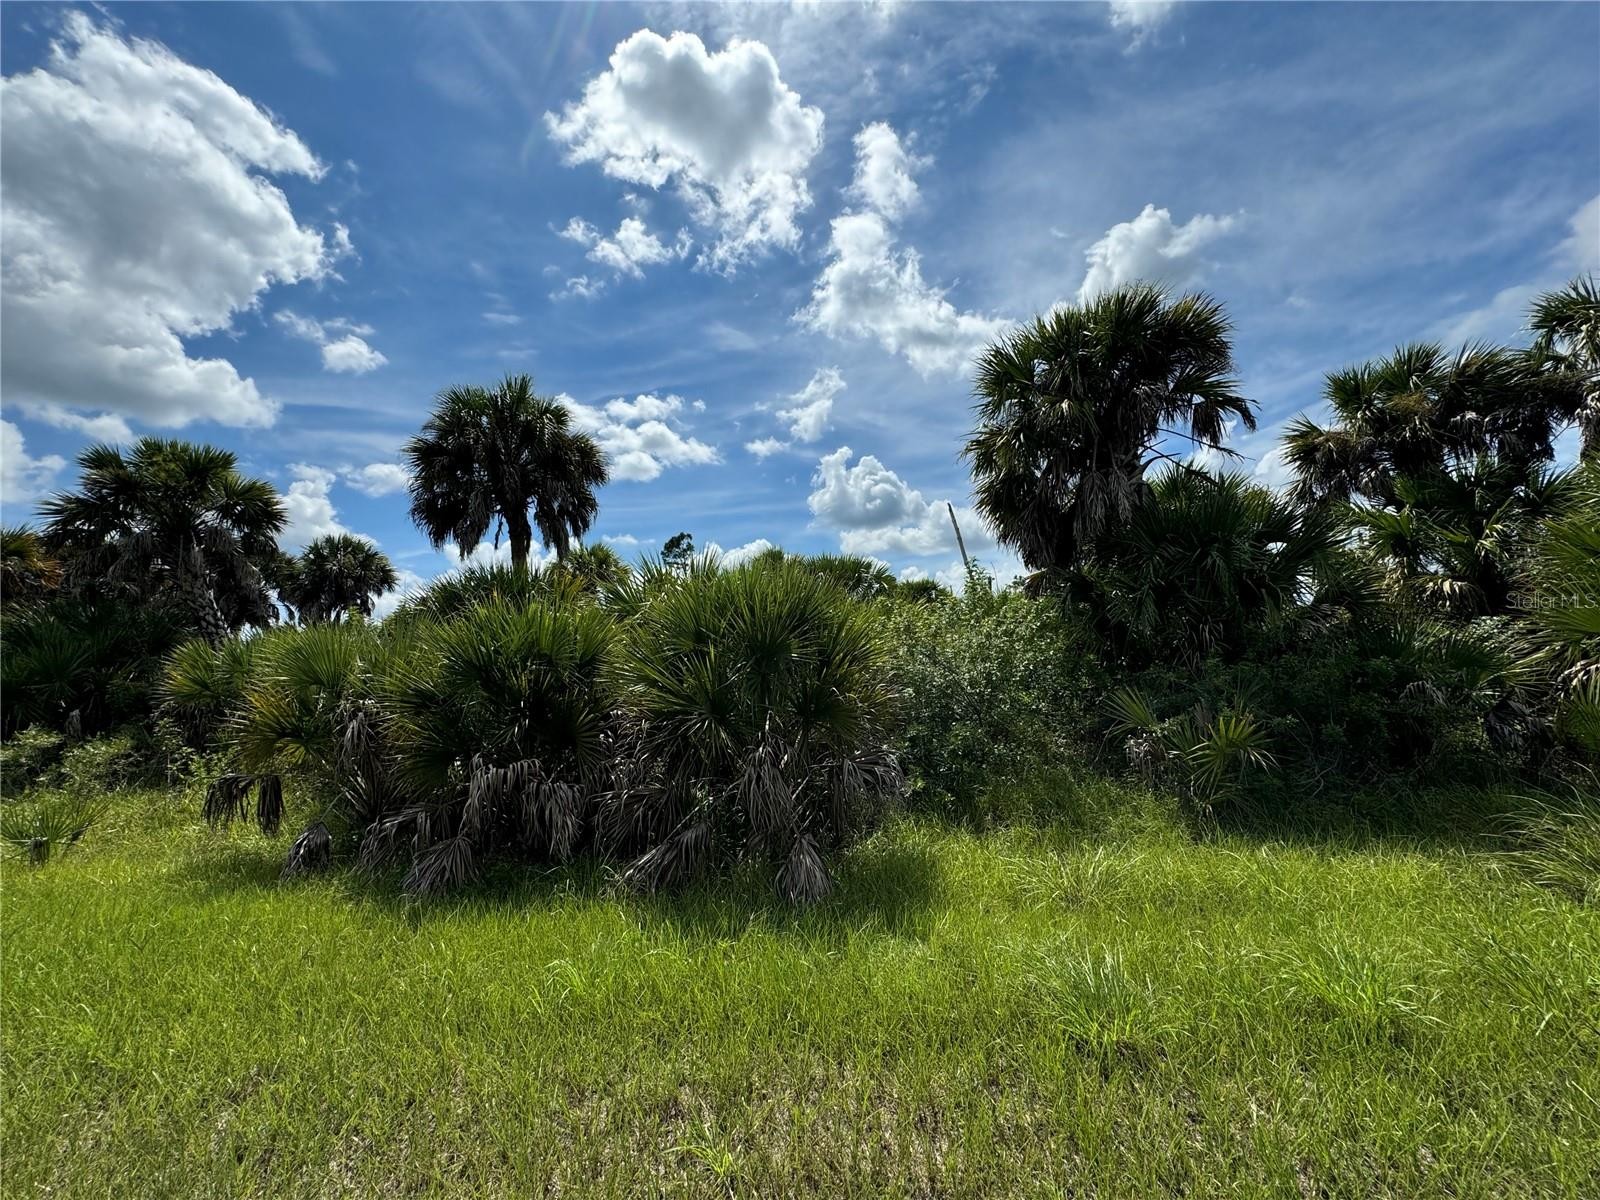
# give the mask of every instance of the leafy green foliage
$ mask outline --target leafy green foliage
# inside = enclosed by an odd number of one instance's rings
[[[1147,500],[1119,531],[1098,541],[1093,558],[1061,578],[1068,597],[1087,606],[1106,644],[1107,657],[1126,655],[1143,663],[1173,655],[1192,663],[1213,653],[1234,656],[1242,652],[1254,630],[1282,625],[1316,614],[1322,588],[1337,579],[1342,538],[1332,513],[1306,508],[1234,474],[1215,476],[1175,467],[1154,477]]]
[[[1277,764],[1270,750],[1271,736],[1251,713],[1232,706],[1215,713],[1202,706],[1162,721],[1142,695],[1130,688],[1118,688],[1106,701],[1114,720],[1113,731],[1126,737],[1125,751],[1130,762],[1150,778],[1175,780],[1186,798],[1207,808],[1228,798],[1248,773],[1273,769]]]
[[[68,585],[93,597],[126,597],[141,603],[171,603],[186,610],[195,630],[213,641],[247,624],[268,625],[274,616],[263,571],[277,556],[275,537],[287,523],[283,504],[270,483],[240,475],[234,453],[209,446],[146,436],[127,453],[107,445],[94,445],[80,455],[80,491],[52,496],[42,504],[48,543],[63,556]]]
[[[930,603],[904,594],[878,607],[891,672],[901,699],[898,737],[914,804],[980,821],[987,819],[985,792],[1078,752],[1072,740],[1084,731],[1099,674],[1088,638],[1054,599],[1034,600],[1014,591],[994,595],[986,580],[976,578],[962,595]]]
[[[696,554],[692,535],[685,531],[680,531],[667,539],[662,548],[660,558],[662,564],[671,569],[682,571],[694,560]]]
[[[1390,357],[1328,374],[1324,396],[1336,419],[1325,427],[1303,416],[1290,423],[1283,444],[1286,460],[1297,474],[1296,495],[1307,501],[1363,499],[1379,507],[1394,508],[1404,500],[1399,491],[1402,480],[1426,481],[1444,474],[1452,462],[1487,456],[1522,473],[1552,458],[1555,435],[1577,414],[1582,392],[1570,374],[1545,371],[1539,354],[1506,347],[1467,346],[1452,357],[1434,343],[1402,345]]]
[[[562,862],[585,848],[630,861],[629,881],[654,888],[747,858],[770,863],[783,894],[796,901],[818,899],[830,886],[823,858],[864,824],[874,799],[894,794],[900,778],[883,736],[891,701],[870,616],[833,586],[795,567],[721,571],[707,562],[683,575],[658,567],[609,586],[602,604],[562,572],[493,574],[444,581],[401,621],[274,630],[254,637],[247,651],[189,645],[172,658],[166,690],[178,712],[216,721],[239,769],[215,782],[206,810],[219,821],[243,814],[250,789],[278,770],[294,772],[327,802],[317,820],[356,838],[370,867],[397,857],[409,864],[406,889],[429,894],[461,885],[495,855]]]
[[[4,619],[4,655],[0,657],[0,711],[7,734],[34,724],[84,737],[151,715],[162,658],[193,630],[188,614],[182,607],[162,603],[58,596],[44,603],[8,613]]]
[[[63,573],[61,565],[38,532],[24,525],[0,527],[0,603],[11,605],[36,601],[45,597],[59,587]]]
[[[0,841],[18,851],[32,866],[41,866],[52,857],[74,846],[99,818],[105,806],[103,797],[72,791],[59,791],[21,799],[9,799],[0,803]]]
[[[784,564],[695,573],[663,593],[630,621],[619,669],[625,708],[634,722],[640,768],[607,806],[603,821],[623,845],[643,836],[650,846],[629,868],[628,879],[648,889],[679,881],[717,863],[745,856],[774,865],[780,890],[790,901],[816,901],[832,887],[821,857],[859,829],[872,801],[894,796],[901,777],[885,736],[894,701],[871,616],[826,581],[800,567]]]

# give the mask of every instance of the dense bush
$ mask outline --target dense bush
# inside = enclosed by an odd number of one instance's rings
[[[83,600],[64,596],[4,614],[4,655],[0,659],[0,709],[6,734],[35,725],[84,737],[150,716],[165,656],[192,632],[186,613],[158,603],[135,604],[124,600]]]
[[[326,808],[290,858],[296,870],[315,865],[347,834],[369,866],[397,859],[407,864],[406,889],[441,891],[472,878],[486,856],[510,854],[550,862],[587,849],[622,863],[628,882],[650,889],[747,859],[770,865],[782,894],[795,901],[818,898],[830,886],[823,858],[860,828],[900,781],[884,735],[893,701],[870,614],[832,585],[794,567],[751,567],[723,572],[708,565],[685,572],[647,571],[610,586],[603,604],[569,581],[537,581],[493,574],[452,580],[383,628],[359,623],[271,631],[248,646],[191,644],[173,657],[167,690],[175,709],[186,718],[215,721],[238,770],[216,781],[207,810],[222,820],[244,814],[252,787],[263,824],[277,823],[278,771],[295,773]],[[467,587],[490,598],[472,603]]]
[[[1085,631],[1052,599],[1035,600],[1013,590],[994,592],[988,579],[976,574],[962,595],[927,602],[913,596],[882,604],[879,610],[891,671],[902,701],[897,736],[909,783],[911,804],[982,821],[985,792],[1077,752],[1095,710],[1101,676]]]

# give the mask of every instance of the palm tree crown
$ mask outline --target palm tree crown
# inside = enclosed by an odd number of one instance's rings
[[[1060,307],[1001,339],[978,357],[976,377],[978,425],[962,453],[972,463],[978,510],[1032,569],[1064,568],[1078,558],[1088,543],[1114,523],[1127,519],[1148,492],[1143,475],[1152,462],[1175,457],[1159,448],[1163,438],[1174,436],[1217,450],[1232,420],[1254,429],[1254,404],[1236,392],[1227,319],[1218,301],[1198,294],[1172,300],[1164,289],[1138,283],[1112,291],[1080,307]]]
[[[1402,346],[1388,357],[1328,374],[1323,394],[1336,420],[1325,427],[1303,416],[1289,423],[1283,442],[1286,459],[1297,473],[1296,496],[1307,501],[1364,499],[1387,506],[1396,506],[1398,481],[1447,471],[1452,463],[1485,454],[1524,469],[1551,459],[1555,434],[1576,415],[1579,398],[1573,375],[1541,369],[1541,355],[1507,347],[1467,346],[1452,356],[1432,342]]]
[[[1530,326],[1536,337],[1534,351],[1549,356],[1554,366],[1577,376],[1583,397],[1577,418],[1582,437],[1582,454],[1587,459],[1600,458],[1600,286],[1592,274],[1575,279],[1562,290],[1541,295],[1536,301],[1530,315]]]
[[[355,611],[370,618],[376,596],[398,586],[399,578],[389,559],[368,540],[349,534],[326,535],[308,544],[293,565],[292,571],[282,587],[283,598],[295,607],[306,622],[335,621]]]
[[[269,483],[240,475],[234,453],[209,446],[146,436],[126,454],[111,445],[94,445],[80,454],[81,491],[54,495],[41,506],[49,542],[66,553],[70,572],[83,583],[107,580],[124,585],[137,595],[152,595],[171,587],[188,606],[204,635],[215,640],[247,623],[264,624],[272,620],[272,606],[259,568],[276,552],[275,536],[287,522],[280,496]]]
[[[609,480],[605,456],[593,438],[572,429],[569,411],[557,400],[536,395],[529,375],[509,376],[493,390],[475,386],[455,387],[442,392],[422,432],[407,443],[404,452],[411,468],[411,516],[437,549],[452,540],[463,555],[470,553],[498,520],[509,536],[514,567],[526,570],[535,525],[544,544],[553,547],[559,557],[591,527],[599,507],[593,490]]]

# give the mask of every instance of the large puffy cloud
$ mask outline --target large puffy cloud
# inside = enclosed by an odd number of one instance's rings
[[[874,122],[859,131],[854,141],[857,158],[854,178],[848,191],[853,197],[890,220],[897,220],[917,202],[920,193],[913,173],[926,162],[907,153],[896,131],[885,122]]]
[[[336,476],[330,470],[305,464],[292,464],[289,469],[294,478],[282,498],[288,522],[278,540],[287,547],[299,548],[321,537],[350,532],[339,520],[329,493]]]
[[[642,220],[636,217],[623,218],[613,236],[606,237],[596,227],[580,218],[573,217],[559,235],[586,247],[588,259],[613,270],[617,276],[625,276],[637,279],[643,277],[645,267],[685,256],[692,243],[686,231],[680,231],[676,244],[670,247],[649,231]]]
[[[369,326],[356,323],[344,318],[337,318],[324,322],[300,316],[287,309],[276,314],[275,319],[294,336],[320,346],[324,370],[339,373],[364,374],[385,365],[388,359],[364,340],[375,331]]]
[[[570,163],[596,163],[612,178],[656,189],[673,184],[686,200],[696,221],[710,230],[715,240],[704,256],[708,266],[726,271],[773,246],[793,247],[800,237],[795,217],[812,203],[803,174],[821,144],[823,115],[784,83],[773,55],[760,42],[735,40],[720,52],[710,53],[697,35],[679,32],[667,38],[643,29],[616,46],[606,70],[588,82],[580,100],[544,117],[551,136],[565,147]]]
[[[657,478],[666,467],[713,464],[721,460],[716,448],[677,430],[685,404],[680,396],[644,394],[632,401],[616,398],[601,406],[585,405],[564,394],[558,398],[571,414],[574,426],[594,437],[609,456],[612,479],[644,483]]]
[[[1235,226],[1235,217],[1198,214],[1181,226],[1174,223],[1169,210],[1148,204],[1135,219],[1114,225],[1086,251],[1088,267],[1078,293],[1080,304],[1123,284],[1139,280],[1180,284],[1196,276],[1204,265],[1200,251]]]
[[[284,194],[265,174],[320,178],[323,168],[301,139],[214,74],[185,63],[154,42],[124,39],[80,13],[69,13],[45,66],[5,79],[0,97],[0,156],[4,213],[3,386],[8,401],[109,412],[172,428],[203,418],[239,427],[271,424],[278,406],[223,358],[191,358],[180,339],[222,330],[272,284],[322,278],[349,242],[340,229],[331,240],[297,221]]]
[[[921,374],[962,371],[975,353],[1011,324],[1005,320],[959,310],[922,277],[920,256],[914,248],[897,249],[891,224],[917,198],[910,172],[916,161],[904,152],[892,128],[881,123],[866,127],[856,139],[856,172],[848,193],[867,206],[861,211],[846,212],[832,220],[828,262],[814,288],[811,302],[796,315],[806,326],[833,337],[872,337],[891,353],[901,354]]]
[[[51,487],[57,474],[65,467],[65,460],[57,455],[46,455],[35,459],[26,452],[24,437],[18,427],[9,421],[0,420],[0,503],[7,504],[23,503],[36,499]]]
[[[842,551],[853,554],[895,554],[919,557],[952,552],[958,548],[945,501],[927,501],[919,492],[873,455],[864,455],[851,466],[852,449],[844,447],[820,458],[807,503],[818,525],[838,532]],[[972,509],[956,509],[969,551],[992,544],[988,533]]]

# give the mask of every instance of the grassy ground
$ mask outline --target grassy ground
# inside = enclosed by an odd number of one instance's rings
[[[1070,823],[978,835],[908,821],[885,831],[848,858],[838,898],[794,917],[751,886],[657,900],[615,897],[595,871],[497,879],[458,901],[412,907],[349,875],[281,886],[275,877],[285,844],[196,827],[185,799],[151,794],[125,797],[75,851],[39,870],[7,863],[3,914],[4,1196],[1130,1196],[1596,1196],[1600,1186],[1600,914],[1528,885],[1470,847],[1191,840],[1152,817],[1091,837]]]

